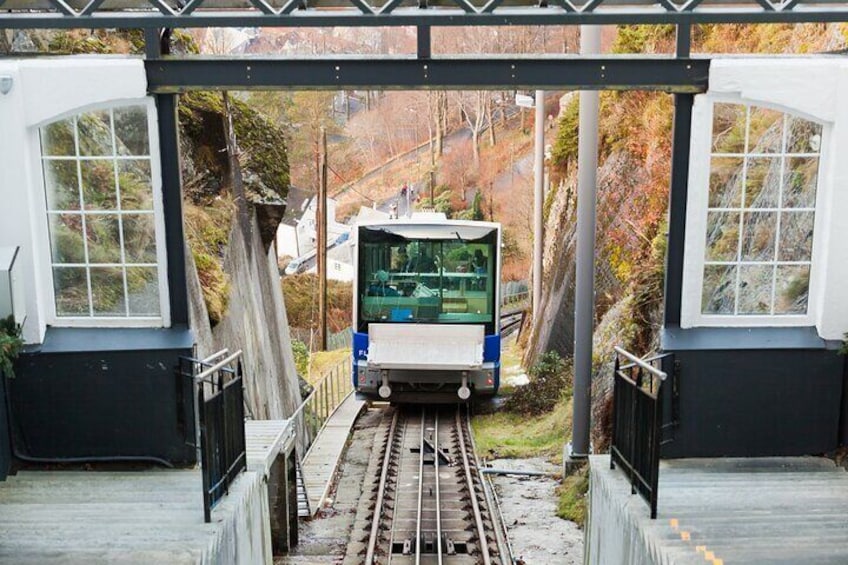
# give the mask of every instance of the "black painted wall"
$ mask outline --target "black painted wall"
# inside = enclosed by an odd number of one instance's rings
[[[187,403],[180,405],[180,396],[188,390],[174,374],[180,356],[191,356],[191,348],[185,346],[186,336],[163,330],[61,330],[64,334],[57,338],[49,333],[44,347],[39,351],[22,354],[18,361],[15,379],[7,381],[11,407],[12,437],[17,454],[24,458],[43,459],[141,457],[161,459],[176,465],[193,464],[196,450],[187,443],[194,435],[193,413]]]
[[[680,423],[674,434],[674,441],[665,445],[662,453],[665,458],[731,456],[747,457],[789,455],[816,455],[831,451],[839,445],[841,424],[845,358],[831,349],[798,349],[716,350],[674,350],[679,363]]]
[[[5,383],[6,379],[2,372],[0,372],[0,481],[4,480],[8,474],[11,464],[11,453],[10,434],[8,422],[6,397],[5,392]]]

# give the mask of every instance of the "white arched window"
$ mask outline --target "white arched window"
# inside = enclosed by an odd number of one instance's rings
[[[690,325],[761,325],[800,324],[808,322],[812,284],[816,213],[823,130],[822,124],[792,114],[750,104],[717,102],[711,105],[711,122],[708,159],[692,158],[705,171],[694,171],[690,188],[690,229],[695,231],[689,242],[697,242],[686,251],[699,256],[687,259],[694,267],[687,270],[691,277],[688,295]],[[702,144],[697,150],[707,153]]]
[[[155,130],[151,102],[143,102],[82,113],[47,124],[39,129],[49,248],[49,262],[53,296],[53,322],[62,325],[120,325],[124,324],[161,325],[167,316],[167,295],[165,283],[164,248],[158,168],[151,142]]]

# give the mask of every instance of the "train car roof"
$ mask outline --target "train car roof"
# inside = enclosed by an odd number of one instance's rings
[[[384,231],[409,239],[442,239],[456,236],[464,240],[476,240],[495,230],[500,230],[501,226],[499,223],[464,220],[454,220],[433,218],[432,215],[426,215],[430,217],[415,217],[384,221],[371,221],[358,224],[359,228]]]

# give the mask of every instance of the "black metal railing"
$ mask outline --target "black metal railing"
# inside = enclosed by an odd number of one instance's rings
[[[631,492],[640,494],[649,504],[651,519],[656,519],[658,490],[660,447],[662,442],[663,400],[662,387],[668,373],[656,366],[668,367],[673,358],[669,353],[648,359],[642,359],[616,346],[613,392],[613,413],[611,451],[611,468],[619,466],[631,483]]]
[[[297,445],[298,451],[305,459],[315,439],[321,431],[329,418],[349,395],[353,393],[353,387],[351,379],[351,359],[345,359],[328,370],[318,379],[312,391],[296,410],[291,417],[297,433]]]
[[[201,463],[205,522],[210,522],[212,510],[225,494],[239,473],[246,469],[246,455],[244,395],[241,350],[231,354],[225,349],[203,360],[181,358],[178,372],[182,378],[189,381],[194,419],[197,424],[195,437],[192,442],[199,449],[198,458]]]

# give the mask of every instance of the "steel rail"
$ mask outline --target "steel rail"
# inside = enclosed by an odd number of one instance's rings
[[[422,509],[424,482],[425,423],[426,408],[422,407],[421,416],[420,444],[419,459],[419,480],[416,523],[415,556],[415,564],[420,565],[421,561],[421,533]]]
[[[436,409],[434,425],[434,435],[433,439],[434,453],[435,489],[436,515],[436,541],[437,561],[438,565],[442,565],[443,560],[442,555],[441,509],[440,489],[439,468],[440,461],[439,452],[439,413]]]
[[[369,565],[374,564],[374,557],[379,530],[379,525],[382,513],[381,511],[385,496],[385,491],[395,434],[396,429],[399,416],[399,410],[396,410],[393,416],[388,435],[386,447],[378,489],[377,498],[375,505],[365,563]]]
[[[467,11],[460,8],[438,8],[422,9],[415,7],[398,8],[386,13],[364,13],[354,6],[331,9],[310,7],[276,15],[240,10],[201,11],[191,15],[165,14],[149,11],[100,11],[86,15],[67,15],[54,11],[44,12],[2,10],[0,14],[0,28],[15,29],[203,28],[232,27],[388,27],[425,25],[434,26],[592,25],[675,24],[682,25],[716,23],[815,23],[844,22],[848,17],[846,6],[801,5],[791,10],[775,10],[753,5],[721,8],[709,6],[688,10],[666,9],[659,5],[611,7],[577,11],[555,6],[532,6],[502,7],[489,11]]]
[[[483,563],[485,565],[491,565],[491,560],[490,556],[482,518],[473,483],[470,465],[468,457],[464,435],[465,430],[461,420],[460,410],[457,408],[456,417],[456,423],[463,463],[469,494],[471,501]]]

